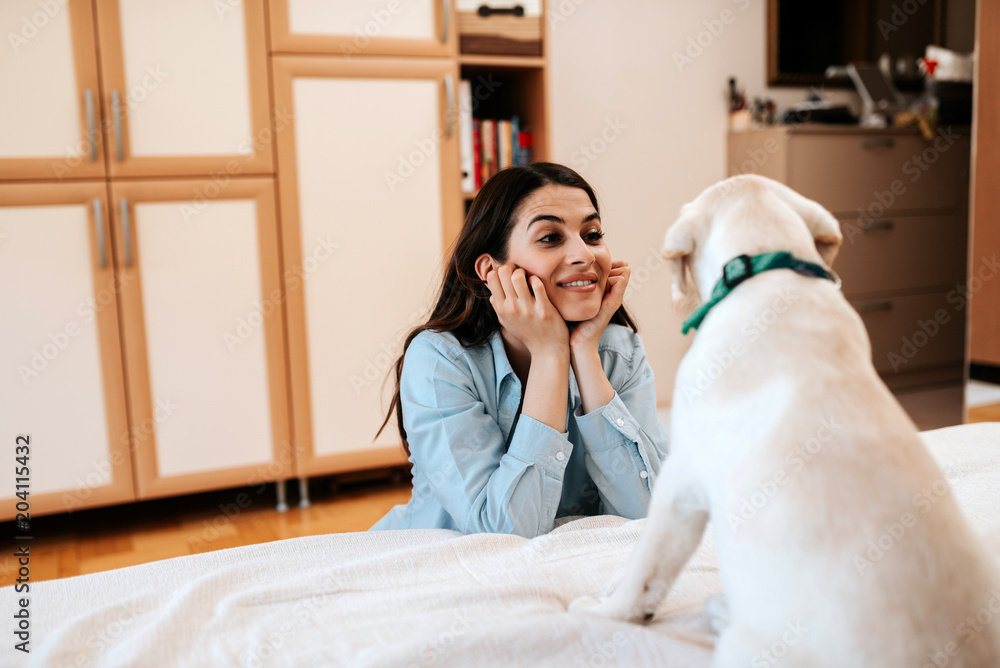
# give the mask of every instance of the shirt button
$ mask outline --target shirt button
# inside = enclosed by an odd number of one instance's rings
[[[624,425],[624,421],[623,418],[620,417],[616,419],[616,424],[620,427]]]
[[[564,461],[565,457],[564,453],[560,451],[555,454],[555,458],[559,461]]]
[[[645,471],[641,471],[639,474],[640,478],[644,479],[648,478],[648,473]]]

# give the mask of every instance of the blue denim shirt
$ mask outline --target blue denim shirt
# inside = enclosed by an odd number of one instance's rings
[[[499,330],[483,345],[467,350],[452,334],[424,331],[415,337],[406,351],[400,386],[403,418],[411,453],[413,489],[409,504],[396,506],[371,529],[442,528],[468,533],[485,532],[509,533],[532,537],[551,531],[558,516],[612,514],[635,519],[646,515],[652,487],[668,451],[668,435],[657,415],[653,373],[647,362],[640,337],[628,327],[609,324],[598,345],[603,369],[616,393],[608,404],[584,415],[579,387],[570,367],[567,425],[562,433],[518,411],[523,389],[509,362]]]

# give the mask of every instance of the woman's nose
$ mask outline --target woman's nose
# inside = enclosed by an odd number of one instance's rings
[[[595,256],[590,246],[580,237],[575,237],[570,245],[567,254],[567,261],[572,264],[589,264],[594,261]]]

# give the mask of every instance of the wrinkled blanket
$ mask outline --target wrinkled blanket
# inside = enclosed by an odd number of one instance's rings
[[[550,533],[530,540],[508,535],[463,535],[445,529],[336,534],[298,538],[177,558],[111,571],[30,585],[32,651],[28,656],[14,650],[10,630],[0,651],[0,665],[7,666],[432,666],[553,666],[708,667],[714,642],[704,612],[704,599],[720,590],[710,530],[651,625],[639,626],[566,613],[567,604],[578,595],[608,595],[618,580],[645,521],[602,516],[567,521]],[[922,434],[971,522],[996,555],[1000,555],[1000,422],[947,428]],[[0,591],[0,608],[9,624],[19,596],[9,586]]]

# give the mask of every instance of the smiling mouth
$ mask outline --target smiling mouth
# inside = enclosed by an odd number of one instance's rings
[[[564,283],[558,283],[557,285],[560,287],[584,287],[596,284],[597,280],[580,280]]]

